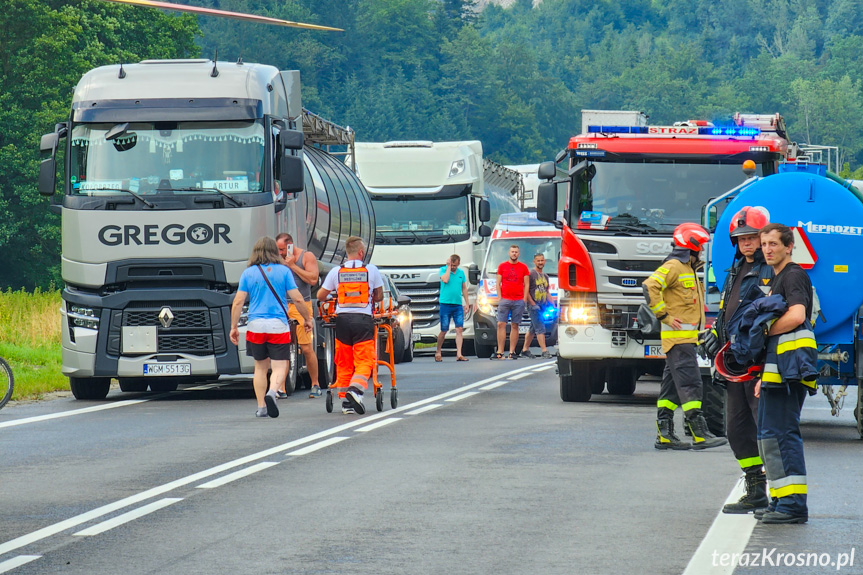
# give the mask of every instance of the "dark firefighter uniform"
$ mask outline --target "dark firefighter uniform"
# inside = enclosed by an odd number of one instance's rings
[[[755,380],[744,382],[723,381],[726,388],[726,437],[737,461],[746,475],[745,479],[746,493],[739,501],[727,504],[722,510],[727,513],[745,513],[767,506],[766,480],[763,468],[763,462],[758,449],[756,425],[759,399],[755,396]],[[768,292],[774,275],[773,268],[766,263],[760,248],[753,256],[754,260],[750,265],[741,254],[728,272],[721,295],[719,312],[714,328],[720,347],[728,341],[727,327],[730,320],[748,305]],[[717,373],[716,378],[722,380]]]
[[[802,522],[808,518],[807,495],[807,481],[802,438],[799,423],[802,408],[806,395],[816,393],[817,366],[817,348],[811,320],[813,304],[811,283],[805,271],[796,263],[788,263],[773,281],[772,294],[783,296],[788,306],[803,304],[806,310],[805,321],[793,331],[769,337],[763,374],[757,424],[759,452],[764,463],[771,497],[770,510],[787,515]]]

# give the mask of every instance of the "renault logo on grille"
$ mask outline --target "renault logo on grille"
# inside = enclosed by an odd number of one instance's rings
[[[637,285],[637,280],[632,278],[623,278],[621,281],[621,285],[627,287],[636,287]]]
[[[165,329],[170,327],[175,316],[174,315],[170,308],[166,306],[162,308],[158,315],[158,318],[161,324]]]

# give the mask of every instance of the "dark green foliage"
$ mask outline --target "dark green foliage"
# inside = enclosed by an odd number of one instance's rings
[[[303,31],[204,16],[198,19],[91,0],[4,0],[0,24],[0,287],[59,284],[59,224],[36,191],[38,137],[67,116],[71,90],[82,73],[93,66],[152,57],[180,57],[198,54],[194,41],[200,24],[200,52],[207,57],[265,63],[302,72],[304,106],[355,131],[362,142],[396,139],[480,140],[488,156],[505,163],[531,163],[551,158],[580,129],[580,109],[636,109],[649,114],[654,124],[697,118],[728,121],[735,111],[784,114],[795,141],[840,146],[840,161],[855,175],[863,160],[863,4],[857,0],[546,0],[532,8],[533,0],[515,0],[508,9],[492,5],[477,13],[474,0],[176,0],[181,2],[345,28],[343,33]]]

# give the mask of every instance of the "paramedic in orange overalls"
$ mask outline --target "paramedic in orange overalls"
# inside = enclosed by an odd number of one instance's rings
[[[364,263],[366,248],[361,238],[354,236],[347,238],[345,245],[347,261],[329,272],[317,294],[317,299],[323,302],[335,291],[337,295],[335,330],[336,341],[335,345],[336,387],[347,388],[343,409],[344,413],[364,414],[363,396],[377,361],[375,345],[376,329],[372,313],[373,302],[380,302],[383,298],[383,280],[376,266]]]

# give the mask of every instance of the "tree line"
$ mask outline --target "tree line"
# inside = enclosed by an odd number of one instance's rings
[[[403,139],[446,140],[479,139],[489,157],[504,163],[532,163],[551,158],[580,128],[580,109],[623,109],[644,111],[657,124],[697,118],[727,123],[735,112],[783,113],[793,141],[836,146],[846,175],[863,177],[863,2],[843,0],[544,0],[534,8],[532,0],[517,0],[507,8],[491,5],[478,12],[473,0],[180,0],[185,3],[345,28],[345,33],[302,31],[209,17],[201,18],[91,0],[6,0],[0,18],[0,211],[0,288],[59,285],[60,222],[36,191],[39,136],[67,117],[72,90],[80,75],[95,66],[152,58],[211,57],[265,63],[302,72],[304,107],[355,130],[360,141]]]

